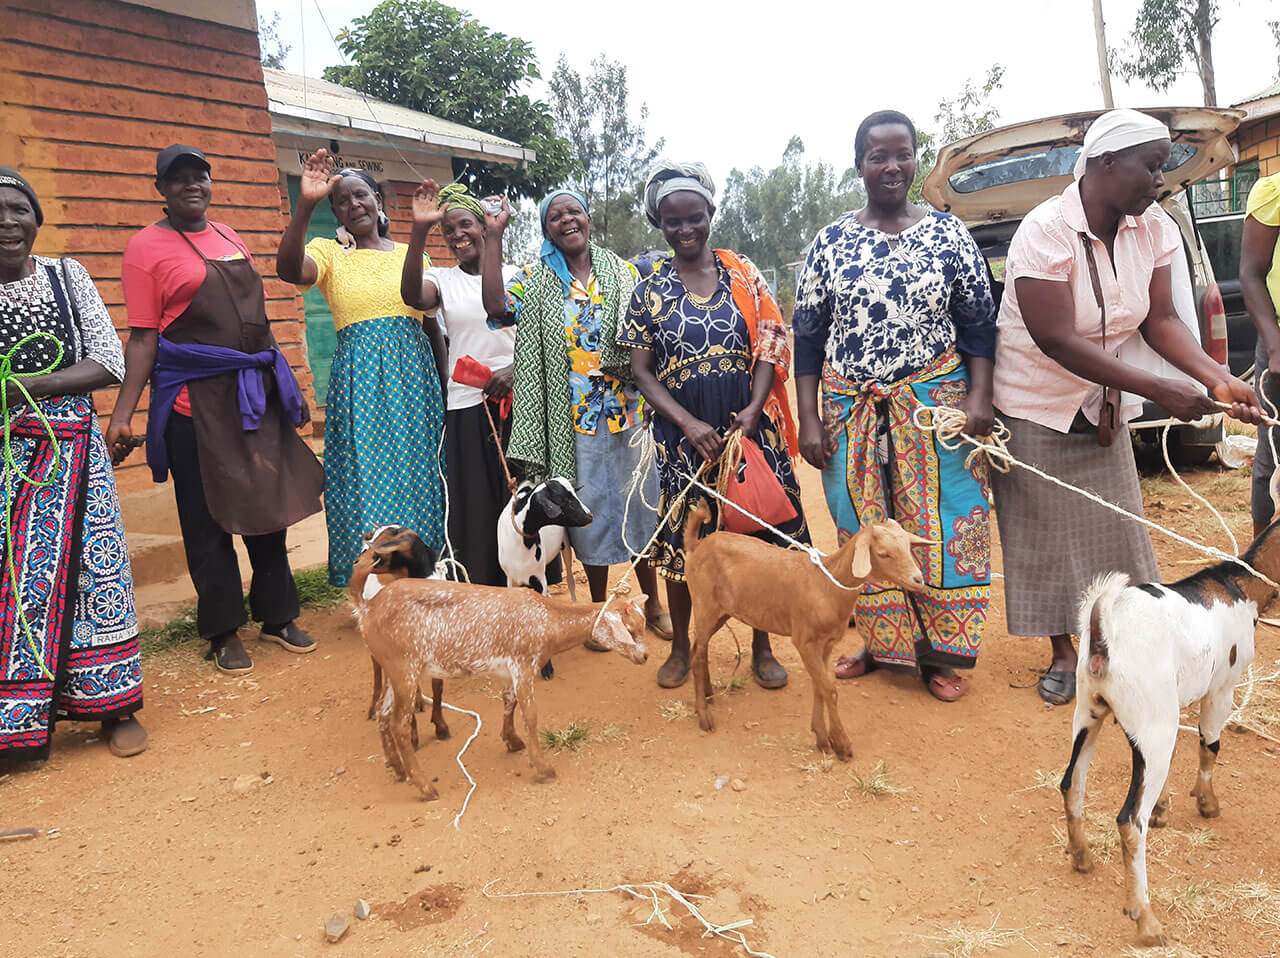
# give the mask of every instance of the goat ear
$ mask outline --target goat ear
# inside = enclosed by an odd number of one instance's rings
[[[943,540],[930,540],[914,534],[908,533],[903,530],[909,542],[914,545],[941,545]]]
[[[872,531],[870,526],[865,526],[855,535],[854,553],[852,562],[851,573],[855,578],[864,579],[869,576],[871,569],[870,551]]]

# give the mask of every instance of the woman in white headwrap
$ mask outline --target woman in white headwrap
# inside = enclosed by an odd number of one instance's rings
[[[1087,132],[1071,185],[1027,214],[1012,239],[1006,263],[1006,289],[999,315],[993,405],[1011,433],[1009,448],[1015,457],[1133,512],[1142,513],[1142,500],[1132,450],[1116,393],[1123,391],[1151,399],[1179,419],[1192,420],[1217,411],[1214,399],[1229,403],[1232,417],[1256,423],[1261,415],[1253,390],[1207,356],[1175,312],[1169,266],[1182,252],[1180,231],[1156,201],[1167,196],[1162,170],[1172,151],[1169,131],[1161,122],[1133,110],[1114,110],[1098,118]],[[1037,685],[1043,700],[1062,705],[1075,698],[1076,652],[1072,642],[1079,596],[1097,573],[1125,571],[1138,583],[1160,580],[1146,528],[1020,469],[992,476],[1003,555],[1008,632],[1020,636],[1050,635],[1053,661]],[[1136,334],[1186,376],[1164,378],[1119,359],[1116,351]]]

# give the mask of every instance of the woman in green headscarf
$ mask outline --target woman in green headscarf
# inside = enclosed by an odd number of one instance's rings
[[[518,327],[513,387],[514,405],[510,458],[521,462],[530,476],[560,476],[574,483],[581,500],[595,517],[588,526],[568,530],[570,543],[585,567],[593,601],[603,601],[607,594],[609,566],[632,560],[633,550],[644,548],[656,529],[656,513],[644,504],[657,502],[656,475],[651,470],[643,492],[626,505],[628,482],[639,461],[641,445],[630,441],[644,425],[642,399],[631,374],[629,352],[616,341],[639,272],[631,264],[590,241],[591,217],[583,195],[563,188],[545,197],[539,209],[544,240],[539,261],[524,268],[505,284],[501,275],[501,237],[511,212],[505,200],[499,213],[486,216],[487,240],[482,264],[484,305],[492,321]],[[646,611],[650,627],[662,638],[672,639],[671,621],[656,595],[656,576],[644,560],[636,567],[638,586],[649,596]]]
[[[401,293],[406,305],[422,311],[434,311],[448,342],[447,362],[441,379],[447,381],[445,442],[449,504],[448,532],[455,559],[465,567],[472,583],[504,586],[507,580],[498,562],[496,522],[509,496],[498,443],[505,447],[511,422],[507,416],[512,380],[514,330],[489,330],[481,295],[481,254],[485,244],[484,213],[477,199],[461,184],[451,183],[442,188],[433,180],[425,180],[413,197],[413,228],[402,274]],[[422,269],[427,234],[437,226],[458,265]],[[461,358],[469,357],[492,371],[483,387],[459,381],[452,376]],[[506,267],[504,280],[515,273],[515,267]]]

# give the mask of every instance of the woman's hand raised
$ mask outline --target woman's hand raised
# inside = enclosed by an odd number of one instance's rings
[[[337,175],[334,161],[326,149],[320,148],[305,161],[302,171],[300,190],[300,199],[312,205],[316,205],[328,197],[341,177]]]
[[[484,223],[486,235],[501,235],[508,224],[513,212],[508,199],[505,195],[501,196],[494,195],[485,197],[481,202],[485,210]],[[489,211],[492,204],[499,204],[499,212],[495,214]]]
[[[415,225],[424,226],[429,229],[439,224],[443,218],[443,214],[438,205],[438,199],[440,188],[434,179],[426,179],[414,192],[412,202],[412,212]]]

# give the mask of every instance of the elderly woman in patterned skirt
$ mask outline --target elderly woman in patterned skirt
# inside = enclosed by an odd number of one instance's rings
[[[16,170],[0,166],[0,355],[8,355],[12,371],[25,378],[6,381],[11,453],[19,465],[6,482],[8,519],[1,534],[12,537],[12,559],[3,570],[5,606],[0,622],[0,760],[47,758],[56,720],[100,721],[109,750],[121,757],[143,752],[148,736],[133,714],[142,708],[142,683],[131,573],[109,453],[94,408],[92,392],[121,381],[125,359],[110,317],[85,268],[73,259],[52,260],[30,254],[44,216],[35,191]]]
[[[909,118],[888,110],[865,118],[855,136],[855,163],[867,189],[867,205],[824,228],[814,240],[799,281],[793,321],[801,454],[822,471],[828,504],[842,542],[866,523],[893,516],[909,531],[938,543],[918,555],[927,586],[918,596],[872,580],[856,603],[856,620],[868,643],[862,656],[841,658],[835,671],[840,678],[856,678],[879,666],[917,672],[935,698],[953,702],[966,691],[953,669],[974,667],[984,628],[990,581],[990,549],[985,464],[966,465],[966,450],[948,451],[912,421],[917,407],[954,406],[967,413],[966,433],[980,435],[991,430],[995,311],[987,265],[974,240],[955,216],[919,208],[907,200],[916,167],[916,132]]]
[[[714,250],[707,245],[714,209],[712,181],[703,164],[659,161],[650,175],[643,197],[648,220],[661,231],[675,255],[654,262],[650,274],[637,285],[617,341],[631,349],[632,365],[639,388],[656,413],[654,421],[662,493],[658,510],[663,516],[704,460],[716,461],[722,452],[726,435],[736,430],[757,442],[797,513],[780,529],[790,537],[809,542],[791,459],[796,449],[796,432],[784,387],[791,355],[779,309],[763,277],[750,261],[727,250]],[[690,593],[685,582],[684,520],[700,496],[689,495],[659,532],[653,564],[665,580],[675,636],[670,657],[658,672],[658,685],[669,689],[685,682],[689,668]],[[787,683],[787,674],[772,652],[767,632],[754,631],[752,673],[764,688],[780,688]],[[703,479],[714,486],[714,472]],[[721,505],[711,499],[713,514]]]

